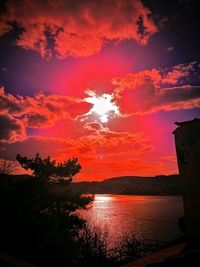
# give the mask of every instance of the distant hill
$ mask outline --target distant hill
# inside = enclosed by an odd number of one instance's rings
[[[168,176],[162,175],[160,176],[150,177],[128,176],[116,177],[105,180],[101,182],[86,182],[72,183],[71,188],[72,186],[73,190],[81,191],[84,193],[89,193],[96,194],[94,193],[103,194],[133,194],[156,195],[182,195],[181,180],[179,175],[170,175]]]
[[[73,182],[70,186],[71,190],[78,192],[96,194],[94,193],[101,194],[122,194],[133,195],[137,194],[144,195],[182,195],[181,179],[179,175],[171,175],[167,176],[162,174],[161,176],[149,177],[131,176],[113,177],[100,182]],[[30,179],[30,175],[5,175],[7,176],[2,176],[0,180],[0,184],[9,184],[10,182],[15,183],[19,181]],[[65,186],[62,186],[61,192],[63,191]]]

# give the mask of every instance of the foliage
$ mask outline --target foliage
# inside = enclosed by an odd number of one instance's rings
[[[1,238],[0,243],[0,250],[7,250],[13,254],[21,257],[40,266],[68,266],[68,263],[73,262],[74,256],[74,251],[77,251],[77,243],[76,241],[80,231],[86,222],[73,213],[78,209],[86,208],[93,198],[84,196],[79,193],[73,193],[70,189],[69,184],[72,180],[72,178],[81,168],[76,158],[68,160],[63,163],[57,163],[48,157],[43,159],[37,154],[34,159],[30,159],[17,155],[17,159],[24,169],[31,169],[33,172],[33,176],[21,181],[14,181],[7,186],[0,186],[0,199],[1,221],[0,234]],[[63,183],[66,179],[67,183]]]
[[[67,181],[71,182],[73,176],[75,175],[80,171],[81,167],[79,163],[77,158],[73,158],[63,162],[64,163],[56,163],[56,161],[51,159],[49,155],[47,158],[42,159],[39,154],[36,154],[35,158],[28,159],[27,157],[23,157],[18,154],[17,154],[16,158],[17,160],[24,169],[32,171],[34,176],[39,179],[46,180],[53,180],[63,183],[61,182]]]
[[[109,249],[107,239],[107,232],[102,232],[99,228],[87,223],[86,223],[79,233],[78,243],[79,243],[77,256],[78,262],[79,264],[76,266],[93,266],[97,267],[104,266],[104,267],[109,266],[116,266],[116,263],[114,259],[115,258],[109,257]]]
[[[92,225],[87,223],[79,232],[79,250],[76,258],[79,264],[76,266],[96,266],[94,267],[107,266],[116,267],[126,263],[134,260],[138,258],[151,253],[157,250],[160,246],[157,241],[149,240],[140,240],[137,236],[133,235],[124,235],[122,239],[114,247],[109,243],[108,236],[108,232]]]

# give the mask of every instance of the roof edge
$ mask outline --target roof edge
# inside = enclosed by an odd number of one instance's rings
[[[195,118],[192,120],[180,122],[175,122],[175,126],[176,125],[179,127],[175,129],[172,133],[174,134],[181,128],[185,126],[191,125],[195,124],[199,122],[200,124],[200,119],[199,118]]]

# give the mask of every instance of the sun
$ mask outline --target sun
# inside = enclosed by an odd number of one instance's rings
[[[88,111],[88,115],[91,114],[95,113],[98,115],[99,119],[102,123],[104,123],[108,122],[109,118],[111,118],[115,117],[120,114],[119,109],[119,108],[113,100],[113,96],[110,94],[103,94],[99,96],[94,92],[90,90],[87,90],[86,92],[89,96],[90,97],[85,98],[86,102],[93,104],[93,106],[89,112]]]

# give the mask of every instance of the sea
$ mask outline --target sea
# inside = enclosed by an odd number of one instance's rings
[[[181,196],[160,196],[126,195],[102,194],[96,194],[92,205],[86,210],[82,210],[78,211],[79,215],[86,220],[92,229],[99,229],[106,237],[110,247],[115,247],[126,237],[134,237],[140,240],[153,240],[163,244],[168,243],[180,237],[183,234],[179,228],[178,222],[179,218],[183,216],[184,213],[183,208],[183,201]]]

